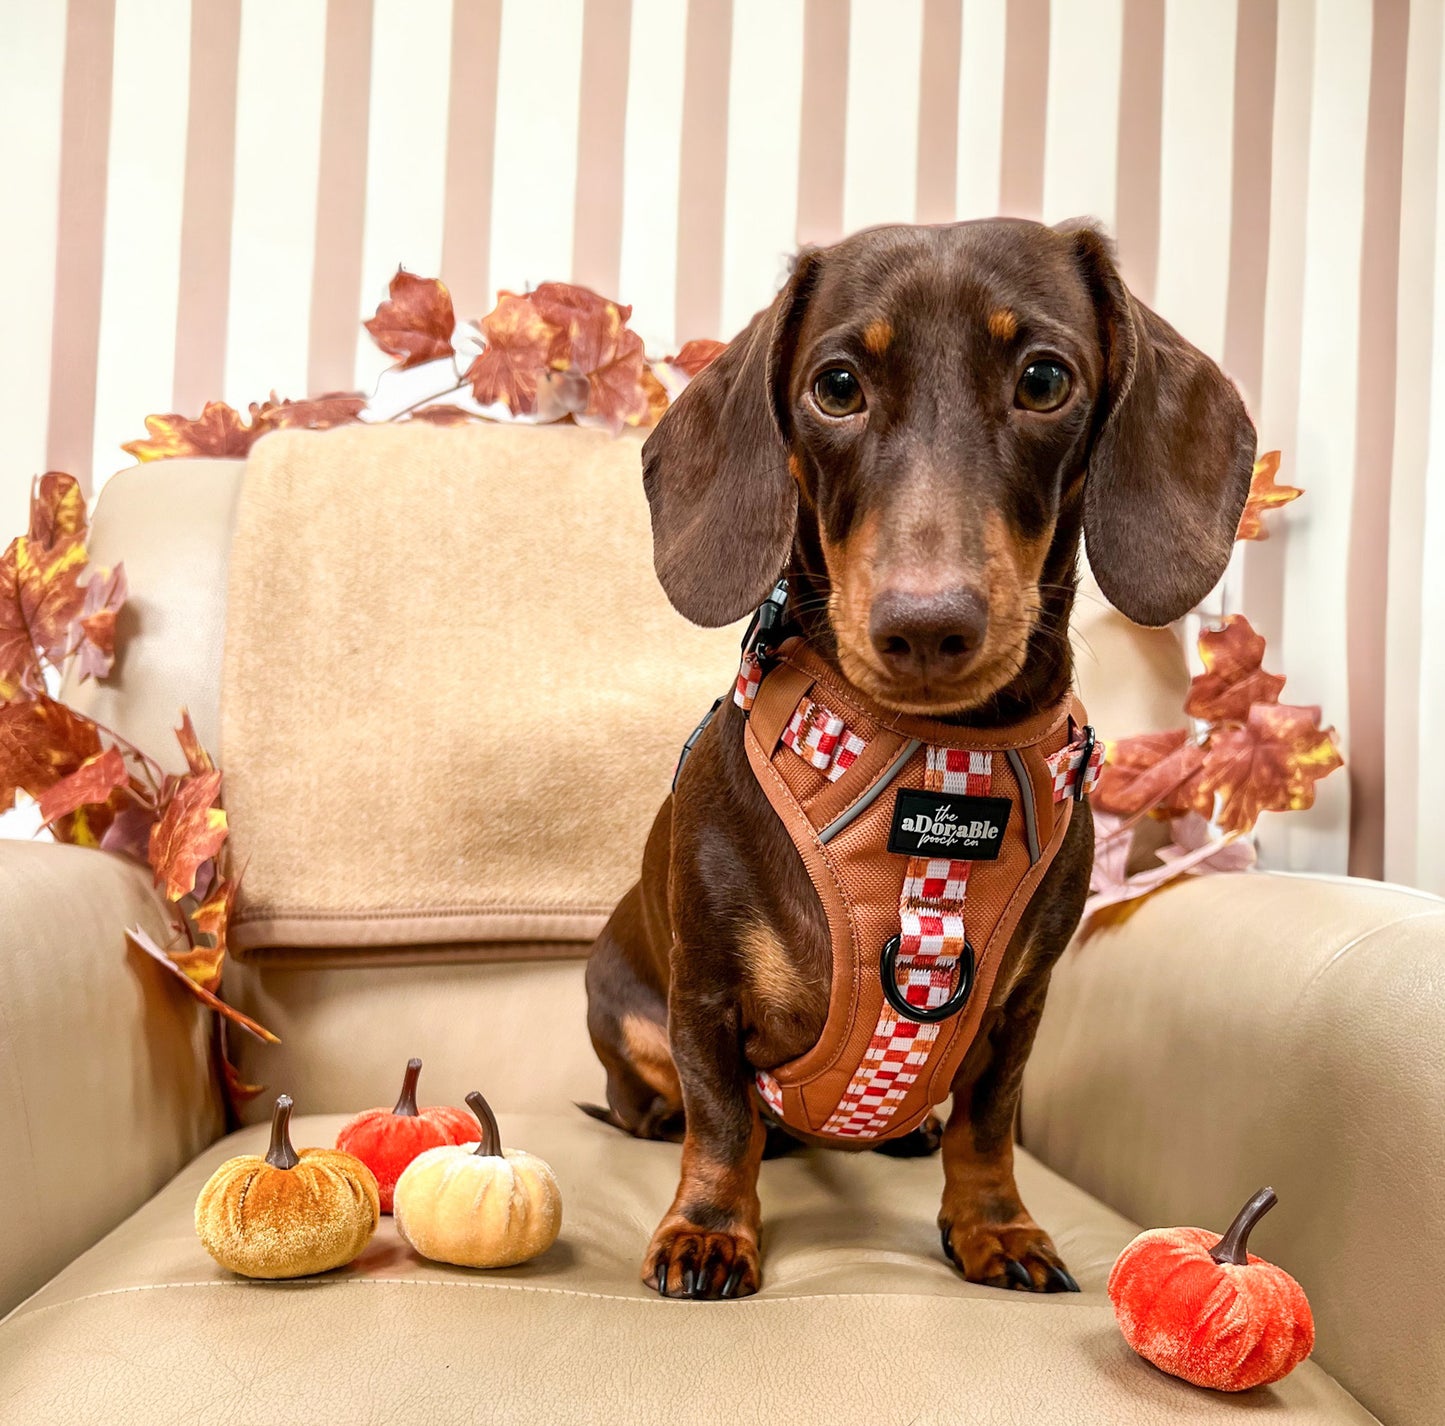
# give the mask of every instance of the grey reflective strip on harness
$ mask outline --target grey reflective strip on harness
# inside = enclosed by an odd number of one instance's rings
[[[872,804],[901,772],[904,766],[922,744],[919,739],[911,739],[875,784],[857,801],[818,833],[819,844],[825,844],[843,830]]]
[[[1037,828],[1033,786],[1028,776],[1021,754],[1015,748],[1008,748],[1005,753],[1018,782],[1025,825],[1026,838],[1031,866],[1039,861],[1041,853]]]

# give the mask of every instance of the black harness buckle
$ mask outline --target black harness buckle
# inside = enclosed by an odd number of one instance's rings
[[[1073,791],[1073,799],[1076,803],[1085,801],[1088,770],[1096,745],[1096,733],[1093,725],[1085,724],[1082,729],[1083,744],[1076,782]]]
[[[787,621],[788,587],[786,579],[779,579],[767,597],[755,612],[744,634],[741,646],[742,650],[754,654],[764,665],[783,640],[783,631]]]
[[[896,967],[902,937],[896,934],[884,944],[880,958],[880,976],[883,993],[890,1006],[902,1017],[916,1022],[931,1024],[947,1020],[963,1009],[969,998],[975,980],[976,960],[972,945],[966,938],[957,965],[958,981],[953,994],[941,1005],[931,1008],[920,1007],[907,1001],[897,984]]]

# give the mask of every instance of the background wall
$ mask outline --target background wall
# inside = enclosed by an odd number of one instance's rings
[[[370,386],[385,359],[358,339],[396,264],[447,280],[463,313],[482,315],[498,289],[569,278],[635,305],[634,323],[658,355],[689,337],[732,334],[773,292],[798,241],[826,241],[865,224],[1015,213],[1055,220],[1088,212],[1115,230],[1132,288],[1232,371],[1258,416],[1262,448],[1284,448],[1282,479],[1310,493],[1273,519],[1274,539],[1243,551],[1222,592],[1265,633],[1291,702],[1319,702],[1342,736],[1352,773],[1325,781],[1314,813],[1264,820],[1266,850],[1274,863],[1381,875],[1445,891],[1445,764],[1428,743],[1445,699],[1444,363],[1432,362],[1434,330],[1445,332],[1445,222],[1440,222],[1442,0],[584,0],[0,0],[0,190],[9,196],[0,247],[8,287],[0,376],[0,528],[20,529],[30,475],[54,467],[100,484],[148,412]]]

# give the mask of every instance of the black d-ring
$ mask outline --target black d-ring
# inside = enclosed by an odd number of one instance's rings
[[[967,1002],[974,983],[976,966],[974,949],[966,939],[957,963],[958,982],[952,995],[941,1005],[931,1008],[919,1007],[908,1002],[898,987],[896,977],[896,963],[901,944],[901,936],[895,935],[883,945],[880,960],[880,978],[885,999],[900,1016],[921,1023],[936,1023],[946,1020],[961,1010]]]

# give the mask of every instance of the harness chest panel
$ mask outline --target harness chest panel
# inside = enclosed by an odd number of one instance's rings
[[[749,712],[744,737],[751,768],[801,856],[826,913],[832,948],[832,980],[827,1018],[817,1043],[798,1059],[757,1074],[757,1089],[773,1115],[801,1133],[850,1141],[890,1138],[910,1131],[949,1094],[953,1077],[979,1030],[1009,938],[1063,841],[1075,801],[1090,789],[1103,757],[1075,699],[1010,728],[974,730],[890,713],[867,704],[797,638],[785,642],[766,672],[744,664],[734,699]]]

